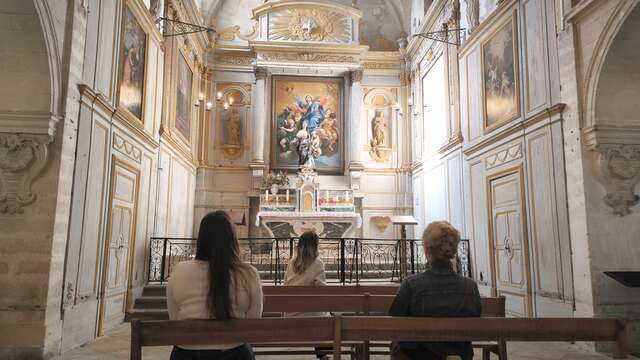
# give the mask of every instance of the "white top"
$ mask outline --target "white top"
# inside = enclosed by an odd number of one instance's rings
[[[295,273],[293,265],[293,258],[289,263],[287,267],[284,279],[284,286],[322,286],[326,285],[325,267],[321,259],[318,256],[307,268],[302,274]],[[328,313],[320,312],[322,313],[285,313],[285,316],[328,316]]]
[[[209,287],[208,263],[205,261],[194,260],[181,262],[175,265],[171,273],[167,287],[167,306],[170,320],[198,319],[205,319],[209,318],[207,298]],[[230,282],[231,318],[260,318],[262,314],[263,304],[262,288],[258,272],[253,266],[240,262],[236,271],[232,272]],[[216,345],[194,346],[179,346],[186,349],[217,349],[224,350],[233,348],[242,344],[220,344]]]

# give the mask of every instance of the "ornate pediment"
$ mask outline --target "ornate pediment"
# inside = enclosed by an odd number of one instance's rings
[[[363,13],[358,9],[329,1],[293,0],[281,0],[268,2],[254,9],[254,18],[258,19],[261,31],[258,40],[270,42],[306,42],[350,44],[358,45],[358,25]]]

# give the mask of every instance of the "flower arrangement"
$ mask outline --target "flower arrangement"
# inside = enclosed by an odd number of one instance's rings
[[[289,179],[287,175],[284,171],[280,171],[276,173],[272,171],[267,174],[267,175],[265,179],[265,184],[267,188],[273,187],[271,186],[275,184],[279,187],[283,187],[289,185],[290,180]]]

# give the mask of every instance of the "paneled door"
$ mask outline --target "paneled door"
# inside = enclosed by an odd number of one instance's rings
[[[491,217],[489,226],[492,261],[493,285],[494,295],[506,297],[506,311],[509,316],[516,316],[520,317],[532,315],[531,303],[530,276],[524,207],[522,167],[518,167],[513,169],[493,175],[488,178],[489,213]]]
[[[123,321],[127,303],[126,299],[130,275],[130,265],[134,243],[139,175],[139,171],[114,157],[111,178],[110,209],[108,223],[108,231],[105,245],[104,266],[101,298],[100,321],[100,334]]]

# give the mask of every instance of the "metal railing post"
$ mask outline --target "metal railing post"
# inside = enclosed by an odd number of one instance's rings
[[[344,286],[345,282],[345,239],[341,238],[339,243],[340,249],[340,281]]]
[[[410,242],[410,247],[411,265],[411,273],[414,274],[415,274],[415,254],[414,250],[415,242],[416,241],[412,240]]]
[[[160,281],[162,284],[165,280],[165,274],[166,258],[166,254],[168,238],[163,238],[163,247],[161,263],[161,268]]]
[[[276,271],[274,279],[274,284],[276,284],[276,286],[279,282],[280,266],[279,261],[279,239],[276,238],[275,240],[276,244],[276,267]]]

